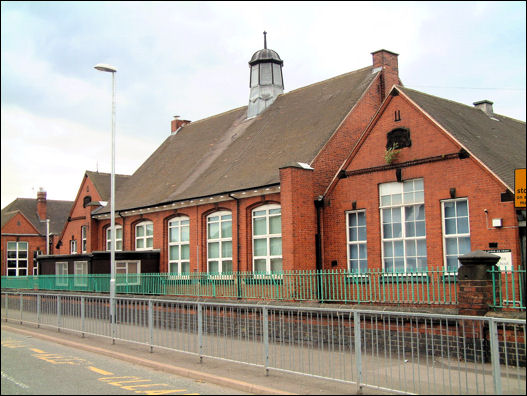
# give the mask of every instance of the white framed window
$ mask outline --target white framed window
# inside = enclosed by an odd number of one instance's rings
[[[188,217],[183,216],[181,217],[177,217],[169,221],[168,226],[168,254],[169,272],[175,274],[190,274],[190,264],[189,225],[190,221]]]
[[[458,257],[471,251],[468,199],[464,198],[452,199],[441,201],[443,241],[444,263],[445,271],[451,273],[457,273],[459,266]]]
[[[141,261],[139,260],[120,260],[115,262],[116,276],[116,286],[133,285],[140,285]]]
[[[136,225],[135,230],[135,250],[149,250],[153,249],[153,221],[145,221]]]
[[[77,252],[77,241],[74,239],[73,238],[70,242],[70,254],[76,254]]]
[[[24,276],[28,275],[28,242],[20,241],[8,241],[7,244],[7,276]]]
[[[414,179],[402,182],[383,183],[379,185],[381,224],[383,263],[384,271],[388,273],[413,273],[427,270],[427,258],[424,199],[424,186],[423,179]]]
[[[347,236],[348,250],[347,248],[348,267],[348,271],[355,274],[359,274],[366,273],[368,268],[367,261],[367,251],[366,228],[366,210],[358,210],[356,211],[350,211],[346,213]]]
[[[122,251],[122,226],[120,225],[115,225],[115,231],[116,245],[115,250],[118,251]],[[111,250],[111,227],[106,228],[106,250],[109,251]]]
[[[56,272],[56,285],[59,286],[68,286],[68,263],[66,262],[56,262],[55,265],[56,269],[55,274]]]
[[[282,272],[282,242],[281,219],[281,206],[276,204],[270,204],[255,208],[252,212],[252,228],[253,250],[253,271],[256,273],[278,273]]]
[[[86,253],[87,251],[87,226],[82,226],[81,229],[81,251],[82,253]]]
[[[232,213],[227,211],[222,211],[211,214],[207,218],[207,265],[208,273],[212,275],[232,273]]]
[[[75,261],[74,264],[74,286],[87,286],[88,284],[88,262],[86,261]]]

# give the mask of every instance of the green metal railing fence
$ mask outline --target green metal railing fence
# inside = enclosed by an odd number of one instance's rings
[[[428,305],[457,305],[458,282],[456,274],[446,273],[442,270],[432,270],[416,273],[386,273],[381,270],[369,270],[364,273],[357,274],[339,270],[328,270],[324,271],[286,271],[274,274],[239,272],[224,274],[194,273],[182,274],[159,273],[116,275],[116,292],[124,294],[149,295],[168,295],[184,297],[195,297],[256,299],[286,301],[312,301],[338,303],[350,303]],[[1,289],[21,289],[90,292],[109,292],[110,274],[91,274],[89,275],[45,275],[1,278]],[[525,309],[524,297],[525,277],[525,270],[505,271],[491,271],[493,283],[493,307],[502,308]]]
[[[492,278],[493,290],[493,308],[509,308],[525,310],[525,299],[526,273],[525,269],[513,270],[508,270],[502,271],[497,268],[489,269]]]

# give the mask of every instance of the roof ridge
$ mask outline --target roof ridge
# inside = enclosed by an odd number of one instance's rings
[[[366,66],[368,67],[363,67],[363,68],[348,72],[332,77],[328,78],[324,80],[320,81],[301,87],[295,89],[287,92],[282,95],[285,95],[304,89],[329,82],[329,81],[344,77],[355,73],[362,72],[368,69],[373,69],[373,66]]]

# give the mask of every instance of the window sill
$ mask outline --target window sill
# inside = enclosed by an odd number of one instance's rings
[[[190,274],[180,275],[174,274],[170,274],[165,278],[168,280],[190,280]]]
[[[383,273],[380,277],[380,282],[383,283],[434,283],[438,281],[448,283],[457,283],[457,274],[453,273],[441,274],[437,274],[437,276],[431,275],[425,271],[424,273]]]
[[[254,284],[273,285],[281,285],[283,282],[283,275],[281,274],[268,274],[254,275],[253,273],[253,275],[243,280],[245,284],[250,285]]]
[[[368,283],[370,282],[370,278],[369,274],[363,274],[359,273],[353,274],[355,273],[350,273],[346,275],[346,283],[352,284],[363,283]]]
[[[441,280],[443,281],[452,282],[457,282],[458,278],[458,274],[453,272],[449,273],[446,273],[441,276]]]
[[[219,282],[230,281],[234,281],[234,275],[230,274],[229,275],[223,274],[208,274],[205,280],[211,282]]]
[[[203,284],[218,283],[218,284],[225,283],[234,283],[234,275],[225,275],[217,274],[219,275],[196,274],[187,274],[183,275],[169,274],[166,277],[162,278],[163,282],[167,282],[174,281],[178,283],[182,283],[186,284],[197,283]]]
[[[380,283],[405,283],[409,282],[414,283],[428,283],[431,281],[431,277],[426,273],[383,273],[380,277]]]

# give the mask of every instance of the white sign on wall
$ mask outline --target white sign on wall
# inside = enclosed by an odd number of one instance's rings
[[[512,262],[512,253],[510,249],[497,249],[493,250],[484,250],[488,253],[494,254],[501,257],[497,264],[501,271],[510,271],[513,269]]]

